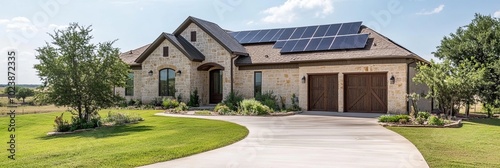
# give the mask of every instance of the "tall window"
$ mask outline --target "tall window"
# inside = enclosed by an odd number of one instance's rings
[[[191,31],[191,42],[196,42],[196,31]]]
[[[133,96],[134,90],[134,72],[133,74],[132,72],[128,74],[128,78],[126,82],[125,92],[125,96]]]
[[[172,69],[161,69],[159,73],[159,96],[174,96],[175,98],[175,71]]]
[[[262,73],[261,71],[258,71],[254,72],[254,97],[258,95],[261,95],[262,91]]]
[[[167,46],[163,47],[163,55],[164,57],[168,57],[169,55],[169,48],[170,47]]]

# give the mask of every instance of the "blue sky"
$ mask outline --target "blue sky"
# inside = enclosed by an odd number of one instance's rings
[[[81,0],[77,1],[63,0],[20,0],[16,1],[0,1],[0,48],[1,52],[0,67],[6,67],[6,50],[10,48],[16,49],[21,53],[19,61],[18,83],[29,84],[36,84],[41,83],[32,66],[38,62],[35,58],[36,48],[44,45],[50,38],[47,32],[51,32],[55,29],[62,29],[71,22],[77,22],[81,25],[92,25],[95,42],[118,40],[114,45],[124,51],[139,47],[152,42],[162,32],[172,32],[189,16],[193,16],[217,23],[223,28],[231,30],[244,30],[325,24],[356,21],[360,21],[428,60],[433,59],[432,53],[439,44],[442,38],[453,32],[460,26],[466,25],[473,19],[474,13],[478,13],[500,17],[500,1],[489,0],[481,1],[449,0],[277,0],[131,0]],[[0,83],[6,83],[6,68],[0,68]]]

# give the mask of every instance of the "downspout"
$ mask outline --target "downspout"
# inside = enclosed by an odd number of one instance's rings
[[[234,76],[233,78],[234,74],[233,76],[234,69],[233,71],[234,63],[234,59],[238,57],[238,55],[234,55],[236,56],[231,57],[231,64],[230,69],[231,77],[230,81],[231,79],[231,92],[233,92]]]
[[[410,79],[411,81],[410,76],[410,64],[412,64],[416,62],[415,59],[411,59],[412,61],[407,64],[407,93],[406,95],[408,96],[410,93]],[[409,116],[410,112],[410,100],[407,98],[409,97],[405,98],[407,99],[407,104],[406,102],[407,109],[407,113]]]

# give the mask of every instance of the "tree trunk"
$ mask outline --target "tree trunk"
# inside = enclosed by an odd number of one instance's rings
[[[465,109],[466,117],[469,118],[470,103],[468,100],[466,103]]]

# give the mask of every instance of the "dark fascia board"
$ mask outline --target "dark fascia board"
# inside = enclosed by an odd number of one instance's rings
[[[214,39],[221,45],[229,52],[232,54],[237,55],[245,56],[249,56],[249,54],[248,53],[234,52],[226,45],[223,43],[214,35],[198,22],[197,22],[196,18],[190,16],[172,33],[177,36],[181,34],[180,33],[188,27],[190,23],[194,23],[206,33],[208,34]]]
[[[192,58],[184,49],[177,45],[176,42],[172,41],[172,39],[168,38],[167,33],[165,33],[163,32],[145,51],[134,61],[141,64],[160,44],[161,44],[163,40],[167,39],[171,43],[179,50],[189,59],[192,61],[196,61],[199,62],[204,61]]]

